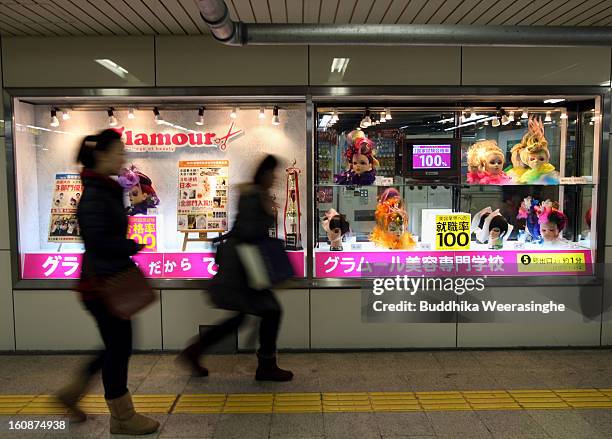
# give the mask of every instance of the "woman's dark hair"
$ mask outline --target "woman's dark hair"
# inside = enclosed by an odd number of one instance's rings
[[[86,168],[94,168],[96,164],[94,151],[107,151],[114,142],[121,139],[121,134],[117,131],[113,129],[106,129],[96,135],[92,135],[85,137],[81,144],[77,157],[77,162],[82,164]]]
[[[254,175],[254,183],[258,185],[262,183],[264,177],[268,172],[272,172],[278,166],[278,161],[275,156],[271,155],[267,155],[259,165]]]

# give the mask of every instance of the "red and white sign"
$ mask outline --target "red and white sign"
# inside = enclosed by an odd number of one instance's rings
[[[200,132],[193,130],[188,130],[184,132],[144,132],[136,131],[123,127],[117,130],[122,133],[126,151],[133,152],[173,152],[178,148],[188,147],[199,148],[214,147],[224,151],[231,140],[244,133],[244,130],[234,128],[234,122],[232,122],[224,135],[220,136],[213,132]]]

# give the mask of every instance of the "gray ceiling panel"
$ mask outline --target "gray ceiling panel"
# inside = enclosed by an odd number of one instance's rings
[[[610,26],[612,21],[612,0],[225,0],[232,20],[251,23],[390,23],[503,25],[549,25]],[[209,34],[208,28],[200,17],[196,0],[0,0],[0,34],[7,35],[81,36],[86,35],[196,35]]]

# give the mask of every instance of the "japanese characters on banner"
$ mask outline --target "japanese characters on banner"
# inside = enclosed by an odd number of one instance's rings
[[[179,161],[177,224],[178,231],[187,232],[218,232],[228,230],[228,216],[227,211],[228,203],[229,173],[229,160],[201,160],[197,161]]]
[[[128,232],[127,237],[136,241],[137,243],[146,245],[141,251],[149,252],[153,252],[157,251],[157,216],[128,216]]]
[[[340,252],[324,251],[315,253],[315,277],[326,278],[374,277],[392,277],[396,275],[443,277],[466,276],[516,276],[551,275],[593,275],[593,269],[590,250],[536,250],[532,251],[518,250],[506,250],[504,251],[406,251],[382,252]]]
[[[61,174],[56,174],[51,207],[51,216],[48,237],[48,242],[57,242],[61,243],[81,241],[80,230],[77,220],[77,207],[81,197],[83,188],[79,173],[63,173]]]
[[[215,254],[210,252],[202,253],[163,253],[149,252],[136,255],[132,258],[142,271],[146,277],[153,278],[178,279],[205,279],[212,278],[216,273]],[[81,271],[82,253],[28,253],[23,256],[22,275],[23,279],[78,279]],[[297,252],[287,252],[294,270],[296,277],[305,277],[304,251]]]

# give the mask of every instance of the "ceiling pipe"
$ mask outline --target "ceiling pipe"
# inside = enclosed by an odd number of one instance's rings
[[[496,26],[391,24],[248,24],[231,20],[227,6],[223,0],[198,0],[201,15],[210,28],[214,37],[222,43],[235,46],[252,45],[371,45],[448,46],[497,46],[518,47],[541,46],[612,46],[612,27],[560,26]]]

